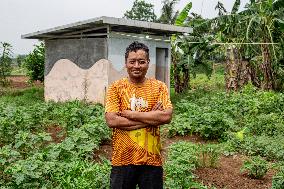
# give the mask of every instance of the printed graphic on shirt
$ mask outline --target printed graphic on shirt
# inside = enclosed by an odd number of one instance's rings
[[[143,99],[144,98],[139,97],[141,98],[136,98],[134,93],[131,99],[130,97],[130,106],[132,111],[140,111],[142,107],[143,108],[148,108],[148,101]]]
[[[113,148],[112,165],[116,166],[132,164],[137,165],[143,164],[146,165],[153,165],[158,166],[162,165],[160,152],[161,148],[160,141],[160,132],[159,127],[148,127],[131,131],[127,131],[120,129],[113,129],[113,137],[112,135]],[[144,112],[150,111],[157,102],[161,101],[164,109],[172,108],[172,105],[170,101],[167,88],[165,84],[155,79],[147,79],[143,85],[135,85],[129,82],[127,78],[125,78],[116,82],[109,87],[106,100],[105,112],[119,112],[124,110],[128,110]]]

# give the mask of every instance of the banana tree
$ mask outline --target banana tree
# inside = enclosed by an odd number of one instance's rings
[[[219,16],[210,20],[211,25],[213,29],[217,35],[215,35],[215,42],[220,43],[228,43],[228,45],[220,46],[220,50],[221,49],[226,52],[225,76],[226,90],[229,91],[236,91],[244,85],[251,80],[249,69],[249,65],[247,61],[244,60],[243,52],[246,46],[242,45],[245,39],[244,30],[245,26],[245,22],[242,15],[238,13],[240,5],[240,0],[235,0],[234,5],[231,11],[228,12],[220,1],[215,8],[219,10]]]
[[[280,56],[276,49],[279,49],[280,45],[273,44],[276,42],[283,43],[283,37],[284,19],[283,15],[284,7],[284,0],[260,0],[256,1],[252,0],[247,6],[248,11],[245,11],[245,16],[247,20],[248,25],[246,29],[246,40],[249,42],[260,42],[261,44],[260,48],[262,57],[262,63],[258,65],[261,72],[260,81],[260,85],[262,89],[269,90],[273,90],[277,88],[277,80],[279,73],[278,74],[279,65],[279,61],[278,57]]]
[[[174,35],[171,39],[171,49],[173,69],[174,80],[174,84],[175,92],[177,93],[181,93],[188,89],[189,77],[189,73],[188,66],[185,65],[187,64],[181,64],[182,60],[183,55],[184,57],[184,52],[181,46],[183,46],[182,45],[184,41],[184,36],[180,36]],[[176,19],[175,21],[175,25],[179,26],[183,26],[183,25],[187,18],[189,12],[192,7],[192,3],[190,1],[183,9],[179,14]]]

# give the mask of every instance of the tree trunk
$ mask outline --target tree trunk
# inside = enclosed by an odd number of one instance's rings
[[[255,87],[260,88],[261,86],[258,76],[258,69],[254,67],[249,63],[248,66],[248,70],[250,77],[252,83]]]
[[[225,69],[225,75],[226,91],[229,92],[233,90],[233,91],[237,91],[238,89],[238,50],[237,52],[236,48],[228,48],[227,51],[227,59]]]
[[[271,59],[268,45],[266,44],[262,44],[264,45],[261,45],[263,59],[263,63],[261,64],[261,68],[263,75],[263,79],[261,83],[261,88],[265,90],[270,90],[274,89],[274,83],[272,67],[271,63]]]
[[[172,57],[173,69],[174,79],[174,83],[175,93],[181,93],[181,82],[178,69],[177,66],[177,59],[173,58]]]
[[[239,88],[241,88],[245,85],[250,81],[251,81],[251,76],[249,70],[249,65],[248,61],[244,60],[243,61],[241,57],[240,56],[239,63],[240,63],[238,71],[239,75],[238,76],[238,84]]]
[[[182,92],[183,92],[189,88],[189,81],[190,79],[189,70],[186,66],[184,69],[183,67],[183,81]]]
[[[245,85],[251,80],[248,61],[243,61],[241,56],[240,55],[240,50],[237,48],[233,47],[227,49],[227,60],[225,69],[225,73],[226,91],[228,92],[232,91],[236,91],[243,87]]]

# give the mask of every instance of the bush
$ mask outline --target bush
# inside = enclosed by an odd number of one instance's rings
[[[284,167],[281,167],[281,168],[278,172],[273,178],[272,185],[272,189],[283,189],[284,187]]]
[[[274,160],[283,161],[284,159],[284,138],[282,135],[276,136],[271,137],[262,135],[263,136],[245,136],[243,140],[240,140],[234,137],[230,138],[229,142],[228,140],[228,145],[233,149],[236,151],[242,152],[248,155],[254,156],[258,156],[266,157],[266,159],[270,160]]]
[[[239,131],[244,128],[246,128],[250,135],[266,135],[271,136],[280,135],[284,135],[284,119],[283,115],[284,109],[284,95],[280,93],[271,92],[257,91],[252,85],[248,85],[239,93],[227,94],[223,92],[218,92],[202,89],[197,89],[194,91],[190,91],[179,100],[176,102],[175,111],[171,124],[169,126],[169,136],[180,135],[185,135],[195,133],[199,134],[206,139],[217,139],[223,141],[227,141],[229,133]]]
[[[12,68],[11,63],[12,65],[12,49],[11,51],[12,46],[8,43],[2,42],[0,44],[1,44],[0,61],[0,85],[5,86],[7,86],[9,82],[8,83],[7,76],[9,76],[11,74]]]
[[[221,150],[219,146],[220,145],[214,144],[207,144],[205,145],[199,145],[200,147],[201,154],[201,158],[200,162],[201,166],[206,167],[211,167],[216,168],[218,165],[220,158],[221,154]]]
[[[45,49],[43,41],[42,43],[41,41],[40,45],[35,45],[35,49],[29,54],[27,56],[25,59],[25,63],[24,64],[28,71],[27,75],[29,76],[31,81],[35,81],[38,80],[42,82],[44,81],[44,72],[45,54]]]
[[[241,172],[245,172],[244,171],[248,172],[248,176],[250,176],[252,178],[260,179],[264,177],[268,170],[268,164],[265,160],[258,156],[255,156],[250,159],[245,161],[241,169]]]
[[[14,92],[7,96],[0,97],[0,183],[2,188],[109,188],[109,179],[110,165],[109,161],[98,163],[93,162],[93,152],[98,149],[102,141],[110,139],[110,130],[106,125],[103,114],[103,107],[100,105],[93,105],[77,101],[62,103],[44,102],[42,96],[42,89],[29,89],[24,91]],[[54,140],[48,129],[50,126],[60,128],[62,132],[62,137],[60,141]]]
[[[205,153],[203,154],[207,154],[208,160],[209,165],[216,165],[217,160],[219,156],[215,154],[218,150],[216,145],[204,145],[202,146],[188,142],[178,142],[173,144],[169,147],[168,156],[164,166],[165,172],[165,184],[166,188],[180,189],[181,188],[189,188],[204,189],[208,187],[202,185],[202,184],[195,181],[195,176],[193,173],[194,170],[202,165],[203,161],[201,153],[201,148],[203,148]],[[206,161],[207,164],[207,158]]]

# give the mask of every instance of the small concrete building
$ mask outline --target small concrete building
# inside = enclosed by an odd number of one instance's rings
[[[57,27],[24,35],[21,37],[25,39],[35,39],[44,40],[46,49],[45,60],[45,67],[44,94],[46,100],[61,101],[75,100],[75,99],[104,104],[106,91],[109,85],[116,80],[128,75],[125,68],[125,50],[128,45],[134,41],[139,41],[144,43],[149,47],[150,59],[150,64],[147,77],[153,77],[164,82],[169,86],[170,84],[170,69],[171,53],[170,36],[173,34],[180,34],[193,32],[191,28],[181,27],[170,25],[118,18],[104,17],[97,18]]]

